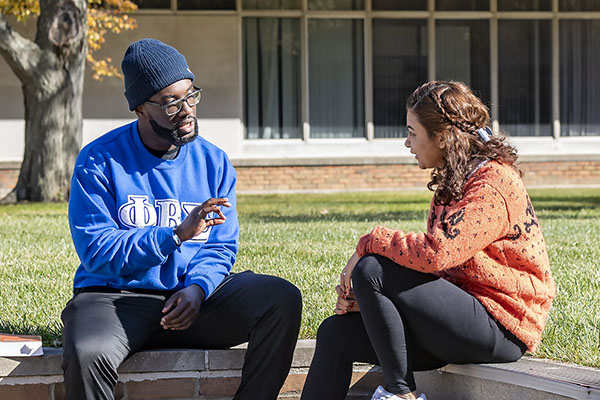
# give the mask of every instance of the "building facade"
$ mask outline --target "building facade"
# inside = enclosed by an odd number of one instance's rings
[[[139,29],[109,38],[102,53],[118,63],[129,43],[143,37],[155,37],[180,49],[196,75],[196,84],[205,90],[198,110],[201,134],[227,151],[240,173],[240,187],[246,191],[372,188],[422,186],[428,176],[418,171],[403,141],[406,136],[405,98],[420,84],[431,79],[460,80],[471,86],[490,108],[494,129],[507,131],[525,163],[556,163],[578,171],[581,162],[590,164],[591,179],[581,181],[578,177],[561,180],[551,174],[547,180],[529,181],[534,184],[600,184],[600,1],[594,0],[136,0]],[[127,108],[120,79],[97,81],[86,78],[84,94],[84,143],[135,117]],[[0,149],[0,161],[18,163],[23,153],[23,113],[19,82],[4,62],[0,60],[0,86],[7,95],[0,99],[0,134],[12,144]],[[395,179],[377,182],[375,177],[392,171]],[[30,22],[23,31],[32,36],[36,25]],[[524,169],[533,171],[542,167],[531,164]],[[305,170],[304,184],[298,181]]]

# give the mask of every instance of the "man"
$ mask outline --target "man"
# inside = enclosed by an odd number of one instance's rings
[[[122,62],[127,101],[138,120],[107,133],[82,149],[75,166],[69,204],[69,221],[75,249],[81,261],[74,278],[74,295],[63,312],[63,365],[67,399],[113,399],[119,365],[131,354],[145,348],[169,347],[224,348],[249,342],[240,385],[234,399],[275,400],[288,373],[300,325],[301,301],[299,290],[287,281],[276,277],[255,274],[250,271],[234,274],[230,272],[236,258],[239,228],[236,212],[235,171],[224,152],[198,136],[196,106],[201,98],[201,90],[193,85],[194,76],[182,54],[172,47],[153,39],[144,39],[129,45]]]

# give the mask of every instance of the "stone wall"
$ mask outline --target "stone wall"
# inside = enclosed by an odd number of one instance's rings
[[[539,400],[600,399],[600,370],[574,365],[526,357],[515,363],[497,364],[450,365],[438,370],[414,373],[419,391],[425,392],[429,400],[495,400],[518,399]],[[242,345],[231,349],[219,350],[166,349],[136,353],[121,366],[116,393],[116,400],[231,400],[239,384],[246,346]],[[22,357],[0,358],[0,400],[66,400],[61,367],[62,349],[44,348],[45,355],[41,357]],[[313,355],[315,342],[311,340],[300,340],[296,348],[290,373],[280,393],[279,400],[299,400],[300,396]],[[355,364],[350,389],[346,400],[369,400],[376,387],[383,382],[380,368],[365,364]]]
[[[119,370],[119,382],[116,389],[116,399],[121,400],[171,399],[184,400],[220,400],[231,399],[235,393],[239,384],[246,347],[242,345],[232,349],[222,350],[195,350],[191,349],[146,351],[135,354],[123,364]],[[19,358],[0,358],[0,400],[65,400],[65,391],[61,367],[62,349],[44,348],[45,355],[41,357]],[[280,400],[295,400],[299,398],[314,351],[314,340],[300,340],[296,348],[291,371],[280,393]],[[360,400],[369,399],[374,390],[381,382],[381,376],[378,369],[370,365],[357,365],[354,370],[351,390],[347,399]]]

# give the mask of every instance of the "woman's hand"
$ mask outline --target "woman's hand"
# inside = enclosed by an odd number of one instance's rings
[[[355,251],[347,263],[347,264],[343,269],[340,275],[340,286],[343,293],[346,297],[350,295],[351,289],[351,278],[353,270],[360,259],[358,255]]]
[[[336,290],[338,297],[335,310],[334,309],[335,314],[339,315],[343,315],[349,312],[360,312],[359,306],[354,296],[354,293],[352,289],[350,289],[350,294],[346,295],[343,293],[340,285],[336,285]]]

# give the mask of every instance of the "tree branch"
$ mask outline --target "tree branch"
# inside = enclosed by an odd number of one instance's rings
[[[14,31],[0,12],[0,53],[20,80],[24,82],[31,78],[42,56],[42,51],[36,43],[26,38]]]

